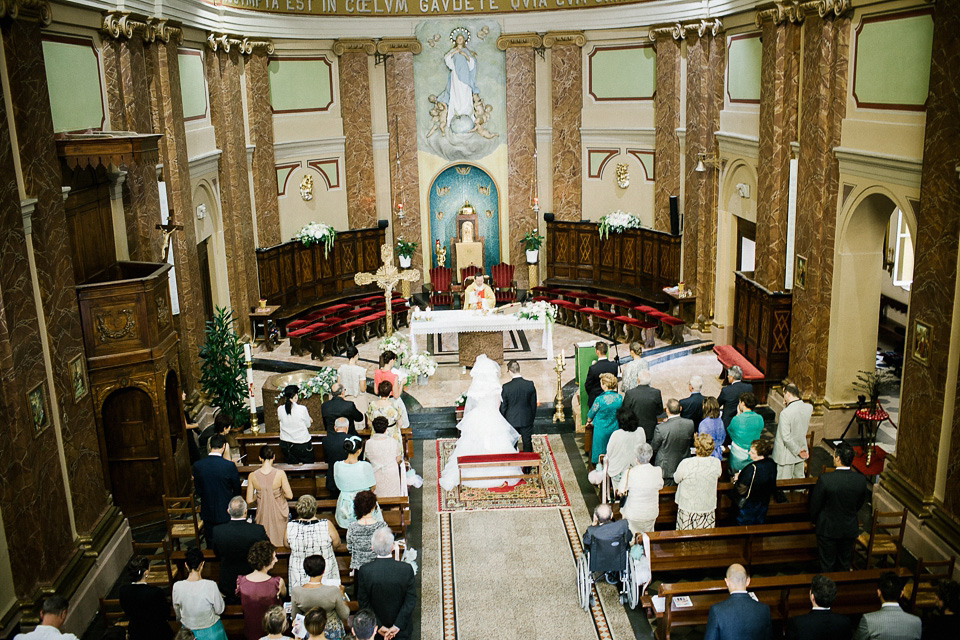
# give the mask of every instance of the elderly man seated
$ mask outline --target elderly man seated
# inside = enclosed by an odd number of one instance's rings
[[[593,525],[588,527],[583,538],[584,550],[590,553],[590,572],[604,571],[607,582],[611,584],[617,584],[619,577],[619,573],[626,569],[627,557],[631,540],[633,536],[625,519],[614,521],[611,507],[607,504],[600,504],[595,508],[594,513]]]
[[[485,283],[483,274],[478,274],[474,279],[472,283],[466,287],[464,309],[493,309],[496,305],[496,301],[494,293],[491,287]]]

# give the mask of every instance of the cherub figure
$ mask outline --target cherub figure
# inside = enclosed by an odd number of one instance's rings
[[[447,109],[447,105],[437,99],[437,95],[430,95],[427,100],[433,105],[429,111],[433,125],[425,137],[429,138],[433,133],[439,129],[441,136],[445,136],[447,121],[446,115]]]
[[[489,119],[493,109],[492,105],[485,105],[479,95],[473,95],[473,113],[475,125],[469,132],[475,132],[487,139],[497,137],[499,134],[487,131],[484,126]]]

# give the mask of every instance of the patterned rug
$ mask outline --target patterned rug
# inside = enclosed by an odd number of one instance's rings
[[[493,491],[483,488],[460,487],[448,492],[438,485],[438,508],[440,512],[525,508],[543,508],[562,507],[570,505],[566,489],[558,471],[555,456],[546,435],[532,435],[533,450],[540,453],[543,487],[534,478],[505,492]],[[439,478],[456,444],[456,439],[437,439],[437,474]]]

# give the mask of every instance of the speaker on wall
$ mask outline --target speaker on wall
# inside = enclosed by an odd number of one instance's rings
[[[555,218],[555,214],[551,212],[545,212],[543,216],[545,221],[548,222],[553,222]]]
[[[379,219],[377,225],[378,229],[386,229],[389,225],[389,221],[385,219]]]
[[[670,196],[669,201],[671,233],[673,235],[680,235],[681,231],[679,209],[678,196]]]

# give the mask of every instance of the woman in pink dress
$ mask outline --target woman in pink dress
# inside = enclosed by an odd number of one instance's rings
[[[374,391],[378,389],[381,382],[385,380],[391,382],[392,386],[392,395],[396,398],[400,398],[403,390],[403,385],[397,373],[393,369],[396,363],[396,354],[391,351],[384,351],[380,357],[380,367],[375,371],[374,378]]]
[[[246,503],[251,504],[256,500],[257,508],[255,522],[263,525],[270,540],[277,547],[286,546],[286,532],[289,519],[289,505],[287,501],[294,497],[286,475],[284,471],[273,467],[275,454],[271,446],[263,445],[258,453],[262,464],[261,468],[249,474],[246,496]]]
[[[401,476],[401,466],[403,459],[401,446],[394,438],[387,434],[388,420],[385,416],[377,416],[372,422],[374,434],[369,438],[364,448],[366,460],[373,466],[376,483],[376,497],[398,497],[402,495]]]
[[[236,595],[240,597],[244,620],[244,636],[246,640],[259,640],[264,634],[262,623],[264,615],[268,609],[281,603],[287,592],[283,578],[279,576],[270,576],[269,571],[277,564],[276,547],[268,541],[260,541],[253,544],[248,554],[247,561],[254,570],[246,576],[238,576],[237,580]]]

